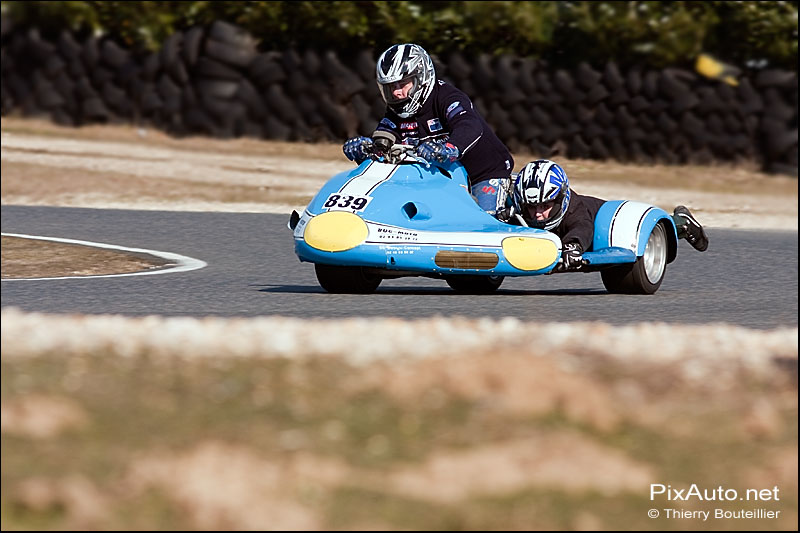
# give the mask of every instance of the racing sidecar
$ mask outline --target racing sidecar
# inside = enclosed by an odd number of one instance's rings
[[[296,254],[301,261],[314,263],[317,279],[326,291],[334,293],[372,293],[384,279],[411,276],[421,276],[444,279],[451,288],[459,292],[488,293],[497,290],[505,276],[526,276],[552,274],[560,259],[562,247],[559,237],[548,231],[501,222],[481,209],[470,194],[466,171],[459,162],[445,164],[429,163],[415,156],[411,146],[396,144],[385,152],[373,154],[354,169],[334,175],[314,197],[302,213],[292,212],[288,225],[293,232]],[[593,246],[583,256],[582,272],[600,271],[604,286],[611,293],[653,294],[663,281],[667,264],[675,259],[677,252],[676,228],[670,215],[656,206],[633,201],[607,201],[596,214]]]

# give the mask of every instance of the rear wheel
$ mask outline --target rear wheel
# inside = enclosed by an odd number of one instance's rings
[[[634,294],[653,294],[659,289],[664,277],[667,263],[668,251],[668,244],[666,232],[663,223],[657,223],[650,235],[643,255],[633,263],[610,268],[601,271],[601,277],[604,285],[609,293]]]
[[[365,273],[362,267],[339,266],[319,264],[315,264],[315,268],[316,276],[320,285],[329,293],[338,293],[365,294],[374,292],[381,283],[382,278],[376,275]]]
[[[461,293],[478,294],[485,294],[493,292],[497,290],[504,280],[504,276],[491,276],[469,275],[460,275],[456,276],[448,276],[446,279],[447,284],[454,290]]]

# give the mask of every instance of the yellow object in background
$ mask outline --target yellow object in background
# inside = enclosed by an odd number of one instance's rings
[[[717,79],[734,86],[738,85],[736,78],[739,72],[738,68],[726,64],[718,60],[707,54],[702,54],[697,57],[695,67],[696,71],[702,75],[712,79]]]

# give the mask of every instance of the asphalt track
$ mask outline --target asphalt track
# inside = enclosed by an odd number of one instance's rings
[[[312,264],[299,262],[294,253],[291,233],[286,226],[288,215],[203,212],[175,212],[16,206],[2,206],[2,232],[15,233],[91,241],[182,254],[208,263],[204,269],[160,275],[83,279],[2,282],[2,307],[13,306],[29,312],[96,314],[247,317],[272,315],[327,318],[391,316],[410,319],[433,316],[497,317],[512,316],[525,320],[552,321],[600,321],[618,325],[646,321],[689,324],[728,323],[762,330],[798,324],[798,232],[709,229],[710,247],[702,254],[681,240],[676,261],[668,265],[666,278],[655,295],[610,295],[605,291],[599,273],[572,273],[559,275],[507,278],[496,294],[479,296],[456,294],[442,281],[418,277],[385,280],[374,295],[330,295],[318,286]]]

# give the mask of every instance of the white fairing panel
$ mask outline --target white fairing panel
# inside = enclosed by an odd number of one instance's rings
[[[638,245],[643,223],[646,219],[647,215],[655,208],[650,204],[628,201],[621,204],[613,216],[610,229],[610,246],[628,249],[636,253],[638,252]]]

